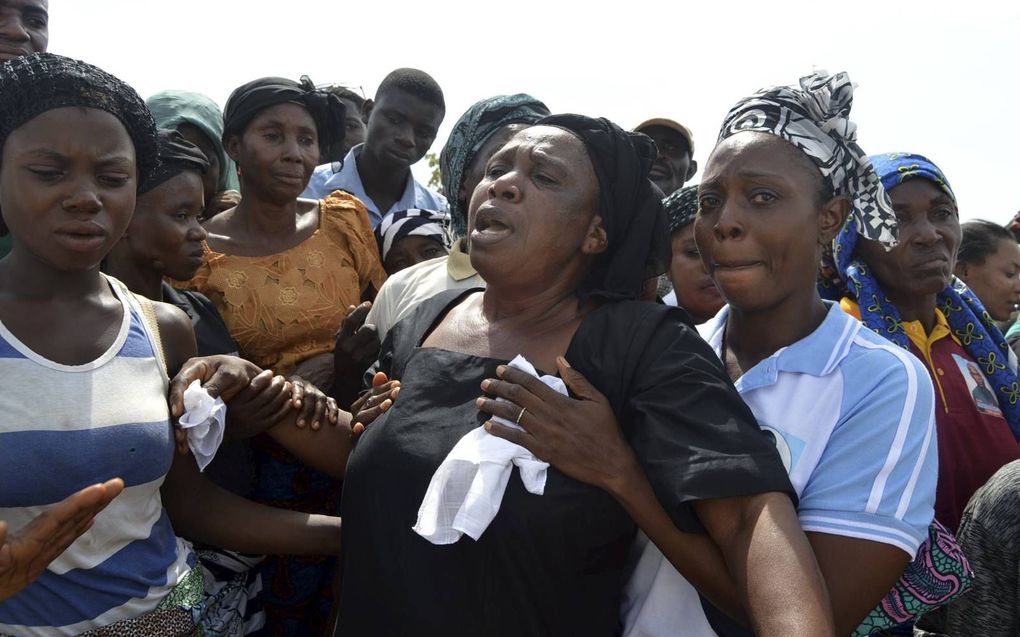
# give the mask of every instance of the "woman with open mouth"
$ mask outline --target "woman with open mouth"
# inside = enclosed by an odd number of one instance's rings
[[[631,475],[647,476],[656,493],[648,497],[669,528],[684,528],[700,551],[717,556],[724,569],[753,600],[750,612],[759,635],[832,635],[832,626],[822,583],[787,493],[792,489],[774,444],[760,431],[713,354],[678,309],[636,300],[646,280],[665,271],[670,256],[660,199],[647,177],[656,152],[647,136],[626,132],[607,120],[555,114],[518,133],[491,157],[472,198],[471,262],[487,283],[485,290],[449,290],[427,301],[389,332],[376,370],[401,382],[399,399],[360,436],[348,463],[343,495],[344,549],[339,630],[344,634],[510,635],[618,635],[620,602],[628,553],[646,501],[630,509]],[[545,387],[539,379],[505,365],[521,355],[540,373],[558,372],[576,396],[605,392],[604,407],[623,424],[616,455],[602,456],[598,465],[565,466],[529,443],[527,433],[499,428],[507,420],[528,429],[552,412],[520,391],[509,392],[515,403],[493,400],[522,375]],[[445,481],[443,466],[461,466],[453,449],[502,443],[494,432],[528,447],[558,469],[521,456],[521,480],[506,466],[505,489],[492,492],[492,506],[470,507],[456,482],[438,490],[482,515],[454,521],[449,507],[430,498]],[[576,418],[587,419],[588,406],[550,390]],[[774,568],[783,571],[784,587],[774,587]],[[483,479],[477,486],[485,493],[493,484]],[[575,369],[592,382],[576,382]],[[696,594],[677,603],[698,604]]]

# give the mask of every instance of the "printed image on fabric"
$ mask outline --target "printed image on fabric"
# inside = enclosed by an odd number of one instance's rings
[[[785,468],[788,472],[792,472],[796,466],[805,447],[805,442],[789,433],[760,422],[759,426],[772,440],[776,446]]]
[[[975,363],[953,353],[953,359],[966,383],[976,407],[979,412],[993,416],[1002,417],[1002,413],[998,406],[997,400],[980,368]]]

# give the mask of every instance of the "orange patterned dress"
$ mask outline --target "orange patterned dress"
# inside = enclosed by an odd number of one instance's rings
[[[205,262],[191,281],[181,284],[205,294],[220,312],[243,357],[266,369],[288,376],[295,365],[308,357],[332,351],[337,331],[350,305],[357,305],[370,285],[377,291],[386,277],[364,204],[347,193],[335,192],[320,202],[319,228],[303,243],[275,255],[254,257],[223,254],[205,247]],[[325,635],[332,605],[335,559],[318,556],[269,556],[257,567],[263,579],[262,606],[266,614],[268,635]],[[312,513],[338,514],[340,482],[304,465],[264,433],[251,440],[256,476],[251,498],[264,504]]]
[[[296,364],[314,355],[332,351],[336,334],[349,306],[359,304],[366,289],[371,286],[378,291],[386,277],[379,258],[378,249],[364,204],[348,193],[336,192],[321,201],[319,228],[302,243],[278,254],[253,257],[224,254],[205,247],[205,261],[193,279],[184,285],[207,296],[219,311],[238,346],[240,355],[263,368],[287,375]]]

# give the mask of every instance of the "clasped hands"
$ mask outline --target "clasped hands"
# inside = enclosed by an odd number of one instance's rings
[[[203,388],[212,396],[221,398],[228,404],[226,438],[237,440],[251,437],[281,423],[292,420],[297,427],[309,427],[314,431],[325,425],[336,425],[339,420],[339,410],[333,398],[325,395],[315,384],[298,376],[284,377],[262,369],[249,361],[234,356],[218,355],[192,358],[185,363],[170,384],[169,404],[174,418],[179,418],[184,412],[183,393],[193,381],[199,380]],[[176,428],[175,434],[178,451],[187,453],[187,432]]]

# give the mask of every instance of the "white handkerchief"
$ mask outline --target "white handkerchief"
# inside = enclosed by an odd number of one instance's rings
[[[518,466],[525,490],[537,495],[543,495],[548,464],[539,460],[525,448],[490,434],[482,427],[478,427],[461,438],[436,471],[430,482],[420,507],[414,531],[434,544],[452,544],[465,534],[476,540],[481,536],[498,512],[513,466]],[[543,383],[562,394],[567,395],[566,386],[560,378],[547,375],[539,378]],[[508,365],[538,377],[537,370],[522,356],[518,356]],[[495,416],[494,421],[507,426],[519,428],[515,423]]]
[[[187,430],[189,446],[201,471],[203,471],[213,459],[223,439],[225,427],[226,405],[220,398],[213,398],[201,385],[199,380],[195,380],[186,389],[183,397],[185,410],[178,422],[179,427]]]

